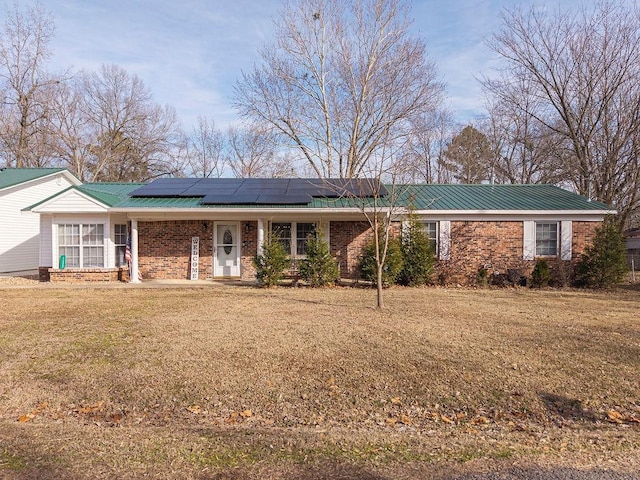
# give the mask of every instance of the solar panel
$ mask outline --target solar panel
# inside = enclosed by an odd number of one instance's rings
[[[305,204],[310,202],[312,197],[325,198],[335,198],[346,196],[370,197],[376,194],[383,196],[387,194],[386,189],[374,180],[368,179],[305,179],[301,178],[283,179],[274,179],[252,178],[247,179],[229,178],[161,178],[133,191],[130,197],[203,197],[201,204]]]

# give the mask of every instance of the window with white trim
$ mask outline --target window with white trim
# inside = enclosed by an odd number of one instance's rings
[[[104,247],[105,243],[104,234],[104,224],[58,224],[58,252],[60,256],[66,255],[66,266],[72,268],[81,268],[104,267]]]
[[[425,233],[428,237],[431,243],[432,250],[434,255],[438,256],[438,222],[423,222],[423,228]]]
[[[114,235],[115,257],[115,266],[118,267],[127,265],[125,254],[126,250],[126,244],[128,235],[127,224],[114,224]]]
[[[535,227],[535,257],[556,257],[558,253],[558,222],[552,222],[548,223],[540,222],[536,222]]]
[[[306,255],[306,249],[308,240],[316,235],[316,227],[315,223],[303,222],[271,222],[271,231],[282,244],[285,249],[293,257],[298,257]]]

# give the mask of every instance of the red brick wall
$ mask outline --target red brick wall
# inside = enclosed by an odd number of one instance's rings
[[[240,226],[241,230],[241,240],[242,244],[241,255],[241,280],[255,280],[256,276],[256,270],[253,261],[257,251],[257,221],[253,221],[251,222],[241,222]]]
[[[118,268],[103,268],[75,269],[71,268],[67,269],[58,269],[48,268],[49,280],[53,283],[108,283],[128,280],[128,274],[126,274],[126,269]]]
[[[143,279],[190,279],[191,238],[197,235],[200,239],[199,264],[199,279],[207,279],[212,277],[213,231],[213,222],[198,220],[173,220],[175,221],[138,222],[139,240],[139,268]],[[206,231],[202,226],[206,224]]]
[[[438,261],[436,282],[449,283],[474,284],[478,270],[482,265],[492,272],[505,273],[509,269],[522,269],[528,276],[536,262],[522,260],[523,236],[523,225],[521,221],[505,222],[459,222],[451,221],[451,261]],[[213,221],[184,221],[139,222],[139,264],[143,279],[190,279],[191,236],[200,236],[199,279],[207,279],[212,277],[213,243]],[[362,247],[373,238],[367,221],[331,221],[330,226],[330,250],[338,260],[342,278],[359,278],[358,264]],[[73,270],[41,269],[40,276],[43,281],[48,276],[54,282],[111,281],[126,281],[126,272],[121,269],[83,269]],[[241,271],[243,280],[252,280],[256,277],[253,260],[257,247],[257,222],[240,222],[241,240],[242,244]],[[592,237],[598,222],[573,222],[573,260],[577,261]],[[567,262],[551,262],[553,269],[566,268]]]
[[[361,249],[373,238],[369,223],[365,221],[364,222],[342,221],[331,221],[329,238],[331,254],[337,258],[340,270],[340,274],[342,278],[354,279],[359,278],[360,274],[358,267]]]
[[[451,261],[437,261],[435,280],[445,284],[475,284],[478,271],[481,267],[487,268],[490,274],[508,274],[509,270],[521,271],[526,276],[530,275],[535,265],[535,260],[523,261],[523,221],[472,222],[468,221],[460,222],[451,221]],[[573,221],[572,226],[572,262],[565,262],[558,259],[547,260],[557,283],[567,284],[571,282],[574,267],[587,246],[592,240],[594,231],[600,222],[581,222]]]
[[[522,261],[523,251],[523,221],[508,222],[504,221],[489,222],[485,221],[451,221],[451,237],[450,256],[451,260],[438,262],[436,274],[440,283],[474,284],[478,270],[482,267],[492,272],[506,273],[508,269],[532,268],[533,262]]]

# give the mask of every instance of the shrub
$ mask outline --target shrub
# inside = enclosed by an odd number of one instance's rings
[[[256,268],[258,282],[265,287],[271,287],[277,285],[284,276],[284,271],[290,266],[291,262],[287,252],[282,244],[275,235],[271,233],[266,236],[263,246],[263,254],[254,256],[254,264]]]
[[[548,286],[552,278],[550,269],[548,264],[544,259],[539,259],[536,263],[534,269],[532,273],[532,286],[539,288]]]
[[[394,285],[403,267],[403,260],[400,240],[396,238],[390,238],[388,242],[387,256],[382,271],[382,282],[384,286]],[[372,241],[364,247],[362,253],[360,261],[360,269],[364,279],[376,283],[377,281],[377,268],[375,256],[375,242]],[[381,231],[380,236],[380,251],[382,251],[384,235]]]
[[[306,258],[299,262],[299,271],[302,278],[314,287],[335,284],[339,278],[339,268],[336,259],[331,256],[329,244],[320,238],[313,237],[307,241],[306,250]]]
[[[476,276],[476,282],[478,286],[483,287],[483,288],[488,286],[489,272],[488,268],[485,266],[480,266],[478,269]]]
[[[408,286],[414,286],[423,285],[430,283],[434,268],[434,253],[431,242],[422,225],[414,214],[410,214],[406,229],[403,232],[401,244],[401,248],[403,263],[402,269],[399,275],[399,283]]]
[[[581,286],[600,288],[609,288],[621,282],[627,270],[625,245],[622,234],[619,228],[611,218],[607,218],[596,230],[592,244],[586,248],[578,265],[576,283]]]

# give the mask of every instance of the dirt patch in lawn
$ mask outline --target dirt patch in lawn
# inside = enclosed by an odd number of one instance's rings
[[[505,468],[605,468],[640,473],[640,298],[635,291],[609,292],[390,288],[386,293],[387,310],[374,310],[375,292],[365,289],[340,288],[320,290],[301,288],[262,289],[221,286],[171,289],[31,288],[0,290],[0,477],[15,478],[137,478],[372,478],[443,478]]]

